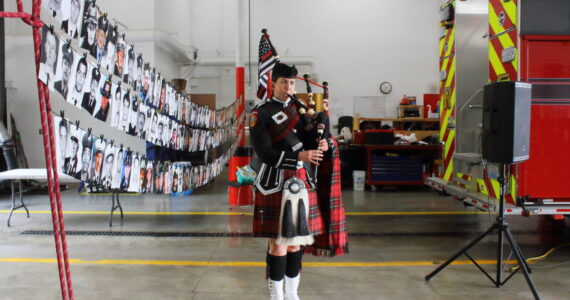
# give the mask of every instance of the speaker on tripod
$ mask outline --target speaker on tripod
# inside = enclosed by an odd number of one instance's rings
[[[513,236],[505,219],[504,213],[505,179],[505,165],[521,162],[529,159],[530,121],[531,99],[531,85],[523,82],[496,82],[488,84],[484,87],[482,156],[489,162],[499,163],[499,176],[496,180],[500,183],[499,204],[499,213],[493,225],[424,278],[428,281],[463,254],[498,287],[503,286],[518,270],[522,272],[535,299],[541,299],[530,276],[531,270],[527,263],[522,251]],[[496,276],[492,278],[468,253],[471,248],[484,238],[497,230],[498,234]],[[503,280],[503,266],[504,250],[503,246],[505,236],[520,267]]]
[[[529,156],[531,95],[531,84],[520,82],[505,81],[488,84],[484,87],[483,120],[482,153],[483,158],[490,162],[510,164],[528,160]]]

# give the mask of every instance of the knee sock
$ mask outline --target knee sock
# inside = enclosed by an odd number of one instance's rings
[[[287,262],[287,256],[274,256],[267,253],[266,264],[267,262],[266,274],[268,278],[272,280],[277,281],[283,280],[285,274],[285,270]]]
[[[288,252],[287,255],[287,263],[285,273],[287,277],[292,278],[296,277],[299,274],[302,267],[302,258],[303,252],[304,251],[300,250],[296,252]]]

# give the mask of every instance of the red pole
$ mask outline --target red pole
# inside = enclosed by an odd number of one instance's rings
[[[60,190],[57,168],[53,122],[51,114],[51,108],[49,100],[49,94],[47,86],[38,79],[37,81],[38,87],[40,110],[44,146],[44,150],[46,161],[46,170],[48,181],[48,187],[54,232],[56,250],[62,295],[62,299],[67,300],[74,300],[72,285],[66,242]],[[36,77],[39,73],[41,36],[40,27],[40,14],[41,0],[34,0],[32,6],[32,22],[34,23],[33,32],[36,69]],[[21,0],[18,0],[18,10],[22,9],[22,5]]]
[[[236,117],[237,119],[244,113],[245,109],[245,101],[244,97],[245,89],[245,69],[242,65],[236,68],[236,98],[239,102],[238,107],[238,113]],[[246,142],[244,134],[238,141],[238,146],[244,147]],[[245,130],[245,122],[238,126],[238,132]]]

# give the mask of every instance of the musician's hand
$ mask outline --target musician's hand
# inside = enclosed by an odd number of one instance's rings
[[[319,141],[318,150],[320,150],[324,152],[328,151],[329,150],[329,146],[327,141],[325,140],[327,139],[322,139]]]
[[[323,152],[320,150],[307,150],[309,151],[305,151],[299,152],[298,156],[298,160],[316,165],[319,165],[319,161],[323,159]]]

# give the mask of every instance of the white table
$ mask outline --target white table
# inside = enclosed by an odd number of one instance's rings
[[[44,182],[48,181],[46,169],[14,169],[8,171],[0,172],[0,180],[10,180],[11,184],[11,195],[12,205],[7,222],[7,226],[10,227],[10,222],[13,212],[18,209],[23,208],[26,210],[27,216],[29,219],[29,212],[27,207],[23,201],[22,180],[32,180]],[[123,218],[123,212],[119,200],[119,191],[117,190],[112,193],[112,204],[109,224],[112,226],[112,216],[115,209],[120,209],[121,214],[121,218]],[[58,173],[59,181],[61,183],[78,183],[81,181],[64,173]],[[19,194],[20,204],[16,206],[15,187],[15,181],[18,181],[19,189]],[[117,205],[115,205],[115,198],[116,196]]]

